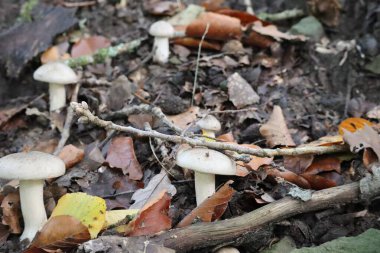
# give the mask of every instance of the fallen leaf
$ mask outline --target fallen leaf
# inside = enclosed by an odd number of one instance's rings
[[[264,49],[267,48],[271,47],[271,46],[275,41],[272,39],[266,36],[260,34],[254,31],[251,31],[248,35],[243,38],[243,43],[246,45],[259,47]]]
[[[279,177],[285,179],[285,180],[295,184],[300,187],[306,189],[310,189],[311,187],[310,183],[304,178],[298,175],[293,172],[284,169],[281,171],[277,169],[273,168],[267,168],[266,171],[267,175],[274,177]]]
[[[255,21],[251,26],[251,30],[252,30],[262,35],[268,36],[278,41],[286,40],[305,41],[308,39],[305,36],[301,35],[294,35],[286,33],[279,31],[275,25],[266,25],[266,26],[260,21]]]
[[[128,118],[128,122],[129,122],[135,127],[140,129],[144,129],[145,126],[144,125],[145,123],[149,123],[150,126],[154,126],[154,119],[152,115],[148,114],[140,113],[142,114],[137,114],[129,115]]]
[[[110,40],[102,36],[90,36],[92,37],[83,38],[74,44],[71,50],[71,55],[74,59],[75,58],[87,55],[93,55],[98,49],[109,47],[111,44]]]
[[[53,46],[49,48],[41,55],[40,59],[42,64],[47,64],[45,63],[57,61],[66,60],[70,58],[70,54],[66,53],[69,47],[69,43],[68,42],[64,42],[58,45],[54,46]]]
[[[10,233],[9,231],[9,227],[5,225],[1,224],[0,225],[0,245],[4,244],[6,241]]]
[[[198,17],[201,12],[202,14],[205,10],[204,8],[198,5],[193,4],[189,4],[186,8],[169,19],[167,20],[171,25],[175,26],[176,31],[178,27],[183,27],[188,25]]]
[[[208,24],[209,24],[209,28],[205,38],[208,39],[226,41],[230,39],[238,39],[242,36],[241,24],[239,19],[215,13],[206,12],[199,15],[197,19],[187,26],[186,31],[186,35],[190,37],[196,37],[201,38],[205,32]]]
[[[144,1],[144,9],[149,13],[153,15],[169,15],[169,16],[173,15],[184,6],[178,2],[164,1],[159,1],[153,0],[155,1]]]
[[[276,146],[296,146],[291,136],[287,127],[285,119],[283,115],[281,107],[277,106],[274,106],[272,113],[267,123],[266,123],[259,128],[261,134],[266,140],[268,146],[272,148]]]
[[[377,106],[371,109],[371,110],[366,113],[368,114],[366,114],[368,118],[373,119],[380,120],[380,106]]]
[[[134,97],[133,95],[138,89],[137,85],[133,83],[124,75],[121,75],[112,81],[112,86],[108,89],[106,103],[108,108],[113,111],[122,109],[128,101],[129,101]]]
[[[322,174],[315,175],[313,174],[302,174],[300,175],[308,181],[311,187],[311,189],[318,190],[320,190],[337,186],[340,179],[341,181],[341,175],[335,172],[331,172],[330,174],[327,174],[324,176],[322,176]],[[336,178],[329,178],[329,176],[328,175],[335,177]]]
[[[325,146],[340,145],[344,144],[344,141],[342,136],[340,135],[336,135],[334,136],[324,136],[320,138],[319,139],[306,144],[300,145],[304,147],[307,146]]]
[[[229,99],[234,105],[235,107],[239,109],[255,103],[258,103],[260,99],[256,92],[253,89],[251,85],[236,72],[236,73],[232,74],[227,80],[227,83]]]
[[[89,229],[76,218],[72,216],[66,215],[59,215],[61,216],[51,217],[43,227],[36,235],[30,246],[24,253],[30,253],[39,252],[35,249],[40,249],[45,250],[40,252],[49,251],[50,252],[60,250],[68,250],[76,247],[82,243],[91,239]]]
[[[373,124],[369,121],[362,118],[347,118],[339,124],[339,134],[343,136],[344,134],[344,130],[346,130],[353,133],[358,130],[364,128],[364,126],[372,126]]]
[[[249,163],[245,163],[241,161],[239,161],[238,160],[237,165],[245,167],[252,171],[256,171],[260,166],[264,165],[268,165],[273,161],[273,157],[259,157],[252,155],[250,156],[251,160]],[[259,146],[251,144],[241,144],[240,146],[246,147],[254,149],[261,149]]]
[[[312,164],[314,157],[314,155],[298,155],[296,156],[284,156],[284,167],[288,170],[293,172],[297,174],[301,174],[302,173]]]
[[[82,190],[91,195],[99,196],[105,199],[108,209],[121,208],[129,208],[132,194],[138,189],[141,188],[140,184],[124,175],[119,170],[115,170],[107,168],[103,171],[99,172],[99,176],[98,181],[91,184],[86,188]]]
[[[173,43],[179,45],[192,48],[199,48],[201,41],[200,39],[193,38],[187,37],[183,37],[185,38],[178,38],[173,40]],[[218,43],[204,40],[202,43],[202,49],[208,49],[213,50],[220,51],[222,46]]]
[[[338,173],[341,173],[341,161],[338,157],[332,156],[316,156],[311,165],[303,172],[303,176],[305,174],[314,174],[314,175],[318,174],[322,172],[334,171]]]
[[[241,22],[242,25],[245,26],[254,22],[259,21],[265,25],[269,25],[270,23],[260,19],[256,16],[243,11],[228,9],[222,9],[217,11],[217,13],[224,15],[226,15],[231,17],[238,18]]]
[[[199,113],[200,109],[199,107],[198,107],[195,106],[191,107],[186,111],[177,115],[171,116],[167,116],[168,119],[173,123],[179,127],[183,129],[186,129],[192,123],[196,121]]]
[[[147,203],[144,207],[139,213],[137,217],[129,223],[126,232],[126,236],[131,236],[152,235],[159,232],[170,229],[172,225],[170,224],[172,223],[171,219],[168,215],[171,197],[163,190],[156,198]]]
[[[120,224],[120,222],[122,222],[127,218],[129,219],[127,220],[132,220],[138,213],[141,210],[137,209],[125,209],[121,210],[116,210],[106,211],[106,215],[105,222],[103,226],[103,229],[105,229],[111,226],[114,226]]]
[[[177,224],[176,228],[184,227],[192,224],[195,219],[198,219],[204,222],[209,222],[214,221],[220,218],[226,210],[228,203],[231,199],[235,192],[235,190],[230,185],[234,182],[231,180],[229,180],[217,191],[211,196],[204,201],[191,212]]]
[[[203,3],[201,4],[207,11],[211,11],[213,12],[218,10],[221,9],[223,4],[224,4],[225,0],[206,0],[201,2]]]
[[[84,156],[84,150],[78,148],[71,144],[64,146],[58,156],[59,157],[63,160],[66,166],[66,169],[72,168],[75,165],[83,160]]]
[[[371,165],[374,163],[379,161],[379,159],[376,154],[375,154],[371,148],[365,148],[363,154],[363,162],[364,166],[368,169],[371,169]]]
[[[4,198],[2,201],[1,205],[2,213],[2,224],[10,226],[9,227],[10,233],[15,234],[20,234],[22,231],[20,224],[21,211],[20,200],[19,194],[14,192],[15,193],[10,193],[6,196]]]
[[[82,193],[78,192],[78,193],[65,194],[64,196],[59,199],[58,203],[51,216],[52,217],[67,215],[71,216],[75,218],[88,228],[91,238],[96,238],[101,229],[102,229],[105,222],[106,204],[104,199],[94,196],[87,195],[86,193]]]
[[[337,26],[339,22],[341,6],[339,0],[309,0],[308,2],[307,0],[308,9],[311,14],[319,19],[320,21],[329,26]]]
[[[233,134],[230,130],[230,132],[228,132],[224,134],[218,136],[217,139],[218,140],[222,141],[227,142],[235,143],[236,142],[234,138]]]
[[[133,138],[124,136],[120,136],[112,139],[107,155],[106,161],[107,161],[110,167],[114,168],[118,168],[122,170],[125,175],[128,174],[129,178],[133,180],[141,180],[143,176],[142,168],[136,157],[133,144]]]
[[[133,194],[132,199],[134,202],[130,207],[130,209],[139,209],[143,208],[146,204],[155,199],[156,199],[159,194],[163,191],[165,191],[173,197],[176,193],[176,188],[172,185],[170,180],[164,170],[161,170],[161,172],[153,177],[149,182],[147,186],[143,189],[138,190]]]
[[[365,148],[371,148],[380,160],[380,137],[374,129],[370,126],[365,124],[363,128],[358,130],[357,130],[353,133],[345,129],[343,129],[344,135],[343,133],[343,137],[346,143],[350,145],[350,149],[353,153],[357,153],[360,151]]]

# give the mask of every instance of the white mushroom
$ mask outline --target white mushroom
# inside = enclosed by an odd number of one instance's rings
[[[202,130],[203,135],[213,138],[215,138],[215,133],[221,130],[221,125],[219,121],[212,115],[207,115],[196,123]]]
[[[152,24],[149,30],[150,35],[155,37],[154,40],[153,50],[155,50],[153,58],[154,61],[163,64],[167,63],[169,58],[170,53],[169,46],[169,38],[173,36],[175,32],[173,26],[169,23],[165,21],[159,21]]]
[[[0,158],[0,178],[9,179],[18,179],[20,185],[19,189],[20,193],[21,208],[24,220],[24,231],[19,240],[27,239],[32,240],[37,232],[46,222],[47,218],[43,200],[43,191],[44,179],[52,178],[60,176],[65,173],[65,164],[59,157],[49,154],[36,151],[25,153],[17,153],[8,155],[4,157]]]
[[[233,247],[223,247],[219,249],[214,253],[238,253],[241,252],[237,249]]]
[[[70,67],[63,63],[59,62],[50,62],[41,66],[34,72],[33,77],[36,80],[49,83],[49,93],[50,107],[50,111],[54,111],[61,108],[65,106],[66,102],[66,91],[64,85],[77,82],[78,78],[74,71]]]
[[[236,163],[227,156],[220,152],[213,150],[205,148],[192,148],[186,147],[181,149],[177,152],[176,161],[177,165],[189,169],[194,170],[194,174],[195,186],[197,205],[199,205],[207,198],[215,193],[215,175],[236,175]]]

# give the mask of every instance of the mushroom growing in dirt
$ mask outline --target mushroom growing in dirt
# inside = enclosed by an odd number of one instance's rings
[[[19,179],[19,185],[21,208],[24,220],[24,231],[19,240],[27,239],[32,240],[37,232],[45,224],[47,217],[43,200],[43,191],[44,179],[53,178],[63,175],[65,172],[65,164],[59,157],[46,153],[35,151],[25,153],[17,153],[8,155],[4,157],[0,158],[0,178],[12,180],[13,179]]]
[[[33,77],[36,80],[49,83],[49,93],[50,111],[54,111],[63,107],[66,105],[66,94],[65,85],[77,82],[78,78],[74,71],[70,67],[63,63],[59,62],[50,62],[41,66],[34,72]]]
[[[163,64],[167,63],[169,58],[170,53],[169,46],[169,38],[173,36],[175,32],[173,26],[169,23],[165,21],[157,21],[150,26],[149,33],[150,35],[155,37],[154,40],[153,50],[155,50],[154,53],[153,60],[156,62]]]
[[[219,121],[215,117],[211,115],[208,115],[203,118],[199,120],[196,124],[202,129],[202,133],[203,135],[208,137],[215,138],[215,133],[221,130],[221,125]]]
[[[215,193],[215,175],[236,175],[236,163],[227,156],[220,152],[213,150],[205,148],[200,148],[181,147],[177,153],[176,160],[177,165],[194,171],[195,189],[196,195],[197,205],[199,205],[207,198]]]

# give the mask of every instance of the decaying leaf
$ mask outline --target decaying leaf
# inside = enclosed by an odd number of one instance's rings
[[[139,209],[143,208],[146,204],[153,200],[157,198],[157,196],[164,190],[173,197],[176,193],[176,188],[172,185],[170,180],[164,170],[161,170],[161,172],[153,177],[149,182],[147,186],[143,189],[138,190],[133,194],[132,199],[134,202],[130,207],[130,209]]]
[[[88,228],[91,238],[96,238],[101,229],[102,229],[105,222],[106,205],[104,199],[94,196],[87,195],[86,193],[77,193],[66,194],[60,198],[56,207],[53,211],[51,218],[53,217],[65,215],[65,216],[69,215],[75,218]]]
[[[250,46],[254,46],[262,48],[268,48],[276,41],[266,36],[260,34],[254,31],[251,31],[248,35],[243,38],[243,43]]]
[[[279,31],[275,25],[266,25],[265,27],[261,21],[257,21],[252,24],[251,29],[256,32],[262,35],[268,36],[278,41],[287,40],[305,41],[307,40],[305,36],[301,35],[294,35],[286,33]]]
[[[338,157],[334,156],[318,156],[316,157],[315,157],[312,163],[303,173],[304,174],[314,174],[314,175],[318,174],[322,172],[334,171],[338,173],[341,173],[341,161]]]
[[[344,130],[346,130],[352,133],[360,129],[363,129],[365,125],[372,126],[373,124],[369,121],[362,118],[347,118],[339,124],[339,134],[343,136],[344,134]]]
[[[217,13],[233,17],[238,18],[241,22],[242,25],[245,26],[254,22],[259,21],[263,23],[264,25],[268,25],[271,24],[267,22],[260,19],[256,16],[243,11],[228,9],[220,9],[222,10],[218,10]]]
[[[235,191],[230,185],[234,182],[231,180],[229,180],[216,192],[211,196],[204,201],[183,219],[177,226],[178,228],[187,226],[193,223],[194,219],[199,219],[204,222],[209,222],[214,221],[220,218],[223,214],[227,207],[228,203],[231,199]]]
[[[174,14],[178,11],[183,7],[183,5],[176,2],[168,1],[163,1],[152,0],[148,1],[144,1],[144,9],[149,13],[153,15],[168,15],[170,16]]]
[[[340,14],[340,10],[341,8],[339,0],[309,0],[308,2],[307,0],[309,12],[314,16],[316,17],[325,24],[329,26],[337,26],[339,22]]]
[[[71,144],[65,146],[64,147],[61,151],[58,156],[63,160],[66,166],[66,170],[67,169],[71,168],[78,163],[83,160],[84,156],[84,150],[78,148]]]
[[[133,138],[124,136],[120,136],[112,139],[107,155],[106,161],[107,161],[110,167],[114,168],[118,168],[122,170],[125,175],[128,174],[129,178],[133,180],[141,180],[143,175],[141,166],[136,157],[133,144]]]
[[[345,129],[343,129],[344,134],[343,135],[345,142],[349,144],[350,148],[353,153],[357,153],[365,148],[371,148],[380,160],[380,137],[374,129],[370,126],[365,124],[363,128],[358,130],[357,130],[353,133]]]
[[[65,42],[58,45],[54,46],[53,46],[49,48],[41,55],[40,59],[42,64],[47,64],[45,63],[63,60],[66,60],[70,58],[70,56],[67,52],[67,51],[69,47],[69,43],[67,42]]]
[[[314,155],[299,155],[297,156],[284,156],[284,167],[288,170],[293,172],[297,174],[301,174],[302,173],[312,164],[314,157]]]
[[[237,164],[237,165],[246,167],[247,168],[252,171],[257,170],[260,166],[264,165],[268,165],[273,161],[273,157],[259,157],[251,155],[251,157],[250,155],[251,161],[248,163],[243,163],[242,161],[238,161]],[[251,144],[241,144],[241,146],[247,147],[255,149],[261,149],[259,146]]]
[[[273,111],[267,123],[266,123],[260,127],[260,133],[265,137],[268,146],[272,148],[276,146],[296,146],[291,136],[287,127],[285,119],[283,115],[281,107],[277,106],[274,106]]]
[[[199,113],[200,108],[195,106],[191,107],[186,111],[177,115],[171,116],[167,116],[167,118],[180,128],[185,129],[192,123],[196,121]]]
[[[50,252],[58,250],[68,250],[76,247],[80,244],[91,239],[88,227],[83,224],[76,218],[72,216],[66,215],[61,215],[59,216],[51,217],[48,221],[43,227],[37,234],[35,238],[32,242],[30,248],[25,251],[25,253],[32,253],[37,251],[34,249],[41,249]]]
[[[99,49],[108,47],[111,45],[110,40],[102,36],[90,36],[92,37],[83,38],[74,44],[71,50],[71,56],[74,58],[81,57],[79,56],[91,55],[95,53]]]
[[[267,168],[266,171],[267,175],[274,177],[279,177],[284,179],[299,186],[300,187],[306,189],[310,189],[311,187],[310,183],[304,178],[299,175],[296,174],[296,173],[283,169],[281,171],[275,168]]]
[[[151,235],[171,228],[171,224],[172,222],[170,217],[168,217],[168,212],[171,198],[164,189],[155,199],[145,205],[143,209],[139,213],[137,217],[129,223],[126,231],[126,235],[130,236]]]
[[[186,31],[186,35],[190,37],[196,37],[201,38],[205,32],[208,24],[209,24],[209,28],[205,38],[208,39],[226,41],[230,39],[238,39],[242,36],[241,24],[239,19],[215,13],[206,12],[199,15],[197,19],[193,21],[190,25],[187,26]]]
[[[235,107],[239,109],[255,103],[258,103],[260,98],[249,83],[237,73],[234,73],[228,78],[227,83],[229,99],[234,105]]]
[[[121,210],[116,210],[106,211],[106,215],[105,222],[103,226],[104,229],[108,228],[108,227],[117,225],[126,220],[126,218],[129,220],[131,220],[138,214],[139,210],[140,209],[123,209]]]
[[[1,224],[0,225],[0,245],[1,245],[6,242],[7,239],[10,233],[9,231],[9,227],[5,225]]]
[[[187,37],[183,37],[185,38],[178,38],[173,41],[174,44],[185,46],[185,47],[198,48],[200,44],[201,40],[199,39]],[[207,49],[219,51],[221,50],[221,45],[218,43],[216,42],[204,41],[202,43],[202,49]]]
[[[2,224],[10,226],[9,227],[10,233],[17,234],[21,233],[22,231],[20,224],[21,213],[20,198],[18,193],[14,192],[15,193],[10,193],[3,199],[1,204],[2,214]]]
[[[302,177],[306,179],[309,183],[312,189],[316,190],[320,190],[337,186],[338,185],[342,184],[342,176],[339,174],[335,172],[328,172],[330,173],[317,174],[319,175],[311,174],[301,174]]]

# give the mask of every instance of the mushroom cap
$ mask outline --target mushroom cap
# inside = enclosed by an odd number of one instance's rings
[[[206,116],[198,121],[197,121],[196,125],[197,125],[202,129],[208,130],[210,131],[214,131],[216,132],[221,130],[221,125],[218,119],[212,115],[208,115]]]
[[[171,24],[165,21],[157,21],[150,26],[149,33],[151,36],[160,37],[170,37],[174,35],[175,31],[175,30]]]
[[[236,175],[236,163],[227,156],[220,152],[211,149],[203,148],[187,148],[185,149],[180,149],[177,154],[176,158],[176,162],[179,166],[193,170],[199,172],[220,175]]]
[[[34,72],[33,77],[36,80],[44,82],[51,83],[59,84],[63,85],[77,82],[78,78],[74,71],[68,66],[65,64],[61,62],[50,62],[43,65],[42,65]]]
[[[16,153],[5,156],[0,159],[0,178],[7,179],[30,180],[45,179],[57,177],[63,175],[65,172],[65,165],[63,161],[58,157],[50,154],[37,151],[32,151],[30,152]]]

